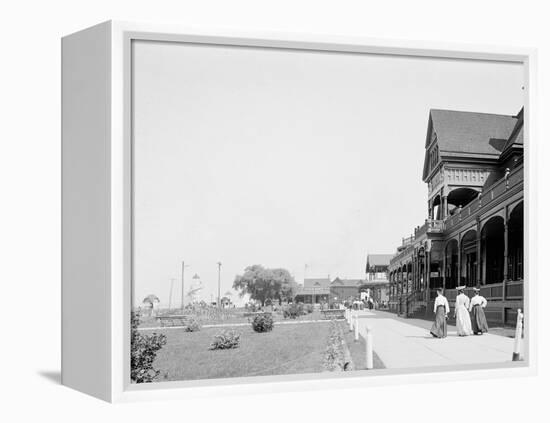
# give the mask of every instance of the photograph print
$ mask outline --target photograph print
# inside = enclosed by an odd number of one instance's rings
[[[524,135],[525,69],[520,62],[491,61],[189,43],[133,40],[132,45],[132,242],[131,383],[209,380],[289,375],[336,375],[361,371],[370,374],[526,366],[524,311],[524,272]]]

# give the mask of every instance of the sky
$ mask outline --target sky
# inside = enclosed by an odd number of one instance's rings
[[[135,41],[133,50],[134,88],[134,303],[139,304],[146,295],[156,294],[163,305],[181,303],[181,263],[185,260],[185,293],[189,289],[193,276],[198,274],[204,287],[200,294],[203,300],[217,299],[218,262],[221,262],[221,294],[231,290],[234,278],[252,264],[287,268],[299,283],[305,277],[363,278],[367,253],[393,253],[403,237],[409,236],[427,217],[427,185],[421,180],[429,110],[433,108],[515,115],[523,105],[523,69],[521,64],[376,55]]]

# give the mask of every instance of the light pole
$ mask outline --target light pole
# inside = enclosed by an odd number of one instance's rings
[[[221,262],[217,262],[218,268],[218,291],[217,302],[218,308],[221,308],[221,299],[220,295],[221,279],[221,267],[222,263]]]

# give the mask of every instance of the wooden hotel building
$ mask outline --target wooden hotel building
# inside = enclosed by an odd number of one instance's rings
[[[412,235],[403,239],[389,265],[389,296],[390,310],[406,317],[432,317],[436,287],[443,287],[452,309],[456,295],[456,286],[467,285],[466,294],[472,297],[472,287],[479,287],[488,301],[486,312],[488,320],[494,324],[511,324],[515,322],[517,308],[523,308],[524,266],[524,225],[523,110],[513,116],[443,110],[431,110],[429,114],[423,173],[423,180],[428,186],[428,216],[423,225],[416,227]]]

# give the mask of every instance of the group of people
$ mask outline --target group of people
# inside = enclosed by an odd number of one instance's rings
[[[487,305],[487,301],[484,297],[480,295],[478,288],[474,288],[474,296],[470,299],[464,292],[466,286],[459,286],[457,289],[458,294],[455,301],[454,316],[456,320],[457,333],[459,336],[480,335],[488,331],[488,327],[484,309]],[[444,338],[447,336],[447,321],[450,310],[449,304],[447,299],[443,294],[443,289],[439,287],[434,304],[435,321],[430,331],[433,337]]]

